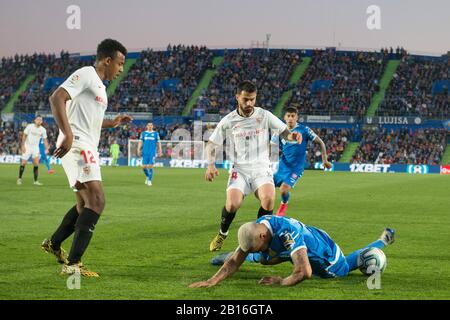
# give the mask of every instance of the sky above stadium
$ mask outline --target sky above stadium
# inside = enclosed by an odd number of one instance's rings
[[[70,52],[93,53],[99,41],[106,37],[117,38],[132,52],[145,48],[164,48],[170,43],[205,45],[214,48],[233,47],[248,48],[266,41],[266,34],[270,34],[270,47],[294,48],[331,46],[356,49],[376,49],[399,45],[410,51],[425,54],[443,54],[450,50],[450,1],[446,0],[279,0],[130,0],[126,1],[106,0],[1,0],[0,5],[0,56],[10,56],[16,53],[51,52],[59,53],[62,48]],[[377,9],[366,12],[370,5],[377,5]],[[72,4],[80,9],[73,9]]]

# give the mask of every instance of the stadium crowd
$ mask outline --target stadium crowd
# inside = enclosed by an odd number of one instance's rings
[[[61,51],[59,58],[54,54],[41,54],[32,56],[32,64],[27,69],[26,74],[35,74],[35,77],[26,90],[20,95],[18,100],[15,105],[15,112],[30,113],[46,111],[50,110],[50,106],[48,100],[50,94],[54,87],[45,88],[46,81],[50,78],[60,78],[62,81],[77,69],[87,65],[92,65],[94,59],[88,59],[80,60],[79,57],[71,57],[67,52]]]
[[[315,133],[323,140],[326,146],[327,151],[327,155],[328,161],[333,162],[338,161],[341,157],[347,145],[351,140],[354,133],[353,130],[347,129],[318,128],[317,129],[312,128]],[[313,142],[309,142],[308,148],[307,159],[307,164],[308,162],[313,169],[316,162],[322,162],[322,156],[321,149],[319,144]]]
[[[213,55],[206,47],[190,46],[179,45],[175,46],[169,46],[166,51],[154,51],[149,49],[142,51],[140,56],[117,88],[109,103],[113,111],[151,112],[160,115],[171,115],[180,114],[199,82],[206,69],[211,68]]]
[[[352,159],[351,163],[371,163],[390,164],[394,163],[399,164],[417,164],[438,165],[442,158],[447,142],[446,129],[422,129],[413,131],[412,129],[391,130],[385,129],[367,130],[363,130],[362,139]]]
[[[236,104],[235,96],[236,87],[244,78],[254,82],[258,88],[257,105],[266,109],[270,110],[274,109],[282,94],[288,87],[289,79],[293,72],[296,65],[300,62],[301,56],[301,50],[279,50],[253,49],[241,49],[239,50],[225,50],[224,56],[224,60],[216,75],[212,80],[208,88],[203,92],[198,101],[196,107],[205,109],[207,113],[217,113],[224,115],[228,113],[235,108]]]
[[[314,50],[310,64],[298,85],[294,89],[288,104],[297,107],[300,113],[306,115],[351,115],[359,117],[365,116],[367,109],[370,104],[372,97],[379,89],[379,82],[385,68],[387,56],[382,53],[359,52],[345,53],[336,52],[335,50],[330,49],[328,50]],[[312,88],[317,81],[325,81],[329,83],[325,88]]]
[[[403,56],[400,64],[395,73],[386,93],[384,100],[378,109],[377,114],[381,116],[419,116],[429,118],[448,118],[450,114],[450,91],[448,86],[441,91],[433,94],[432,86],[437,81],[450,79],[450,64],[449,60],[442,59],[426,60],[422,57],[412,56]]]

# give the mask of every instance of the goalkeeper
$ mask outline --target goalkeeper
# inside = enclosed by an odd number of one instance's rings
[[[110,147],[110,155],[112,158],[112,166],[117,166],[117,162],[119,157],[120,151],[120,147],[116,140],[114,140]]]

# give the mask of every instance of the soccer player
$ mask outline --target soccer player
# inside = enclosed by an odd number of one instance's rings
[[[298,110],[292,106],[285,109],[284,119],[289,129],[293,132],[299,132],[303,138],[302,144],[293,143],[284,139],[280,139],[277,135],[273,135],[272,142],[279,139],[279,144],[282,154],[279,163],[278,171],[274,175],[274,180],[275,186],[280,188],[281,199],[281,203],[276,215],[284,216],[287,209],[289,199],[291,194],[290,190],[295,187],[296,182],[303,176],[306,157],[308,141],[313,141],[320,144],[323,164],[325,168],[331,168],[332,164],[327,159],[327,154],[326,147],[322,139],[318,136],[308,127],[298,123]]]
[[[48,151],[45,146],[44,140],[42,137],[39,142],[40,158],[40,162],[44,163],[46,167],[49,174],[52,174],[56,171],[50,167],[50,160],[48,155]]]
[[[120,147],[116,140],[114,140],[110,147],[110,154],[112,158],[112,166],[117,166],[117,161],[119,157],[120,151]]]
[[[19,170],[19,176],[17,180],[17,185],[22,185],[22,177],[28,160],[31,156],[32,158],[34,177],[34,185],[40,186],[43,184],[38,181],[38,173],[40,153],[39,146],[39,142],[42,138],[44,143],[45,149],[45,153],[48,153],[49,147],[47,139],[47,135],[46,130],[42,125],[42,116],[37,116],[34,120],[34,122],[27,125],[23,133],[21,144],[21,148],[22,156],[21,162]]]
[[[50,103],[55,120],[60,130],[54,155],[61,159],[61,163],[69,181],[69,185],[75,192],[77,203],[65,215],[60,225],[51,237],[42,243],[42,249],[56,256],[59,263],[64,263],[61,274],[66,275],[77,273],[83,276],[98,277],[97,273],[89,270],[82,264],[81,259],[89,244],[96,225],[105,206],[105,199],[102,184],[98,151],[101,128],[114,128],[133,119],[127,115],[120,115],[111,120],[103,119],[107,105],[107,95],[103,80],[113,80],[122,72],[127,52],[126,48],[116,40],[105,39],[98,45],[95,65],[81,68],[75,71],[50,97]],[[74,232],[71,250],[67,257],[60,244]]]
[[[233,252],[226,254],[222,254],[213,259],[212,263],[216,265],[224,264],[219,271],[208,280],[194,283],[189,287],[210,287],[216,285],[237,271],[244,261],[257,262],[266,265],[273,265],[288,261],[292,262],[293,266],[292,272],[288,277],[272,276],[264,277],[258,282],[261,284],[290,286],[311,278],[314,275],[323,278],[345,277],[350,272],[358,268],[358,258],[361,251],[370,247],[382,248],[394,242],[395,231],[389,228],[385,229],[379,239],[363,248],[345,256],[339,247],[329,236],[325,231],[305,224],[292,218],[276,216],[264,216],[253,222],[244,223],[239,229],[238,234],[239,247]]]
[[[209,139],[206,150],[208,165],[205,175],[206,181],[213,181],[214,177],[218,175],[218,171],[215,165],[216,148],[222,144],[226,138],[231,142],[231,149],[229,155],[233,163],[228,182],[226,202],[222,210],[220,230],[210,244],[209,251],[215,251],[220,249],[228,234],[228,230],[245,196],[254,192],[261,204],[257,217],[272,214],[274,206],[275,190],[269,155],[270,134],[269,130],[278,131],[280,138],[300,144],[303,136],[298,132],[291,132],[283,122],[267,110],[255,106],[257,93],[256,85],[249,81],[245,81],[238,85],[236,97],[238,105],[236,109],[227,115],[220,121]]]
[[[142,165],[144,173],[146,177],[145,184],[151,187],[153,177],[154,165],[155,161],[156,149],[158,146],[158,156],[161,157],[162,155],[162,146],[160,141],[158,132],[153,130],[153,123],[149,122],[146,126],[146,131],[142,132],[140,139],[138,143],[138,157],[142,156]]]

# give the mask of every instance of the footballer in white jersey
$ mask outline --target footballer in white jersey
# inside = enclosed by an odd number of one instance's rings
[[[37,116],[34,120],[34,123],[28,124],[25,129],[23,133],[21,144],[21,150],[22,154],[21,158],[21,162],[19,170],[19,176],[17,180],[17,185],[22,185],[22,178],[25,168],[26,163],[31,156],[33,164],[34,181],[34,185],[42,185],[38,180],[38,168],[40,156],[39,143],[42,137],[45,148],[47,154],[49,149],[46,129],[42,125],[43,120],[41,116]]]
[[[101,179],[99,159],[97,149],[102,128],[113,128],[132,120],[128,115],[119,115],[113,120],[105,120],[104,116],[107,105],[107,95],[103,81],[107,80],[112,81],[123,71],[127,49],[116,40],[105,39],[98,45],[95,65],[76,70],[50,97],[50,103],[55,120],[60,130],[57,143],[57,148],[54,155],[61,159],[63,167],[68,178],[69,184],[76,192],[77,203],[65,215],[60,225],[51,237],[44,240],[41,246],[43,250],[56,256],[58,262],[64,263],[61,273],[66,275],[77,273],[89,277],[98,277],[97,273],[88,270],[81,262],[81,258],[88,246],[96,225],[105,205],[104,194]],[[74,232],[73,242],[68,257],[60,244],[69,237]]]
[[[205,176],[206,180],[211,181],[219,174],[215,166],[216,148],[222,145],[227,140],[227,155],[233,163],[228,182],[226,203],[222,210],[221,223],[219,232],[210,244],[210,251],[219,250],[228,234],[228,230],[245,196],[253,192],[260,201],[261,206],[258,213],[258,217],[273,214],[275,191],[272,171],[270,167],[270,160],[269,156],[271,131],[276,133],[288,140],[301,143],[302,137],[300,133],[290,131],[284,123],[270,112],[255,106],[257,93],[256,87],[251,81],[244,81],[238,87],[236,97],[238,104],[237,109],[226,116],[221,120],[209,139],[206,149],[208,167]]]

